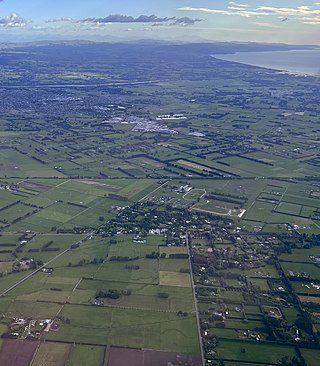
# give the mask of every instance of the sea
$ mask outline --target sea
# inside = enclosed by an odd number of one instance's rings
[[[244,64],[278,70],[295,74],[313,75],[320,76],[320,49],[315,49],[311,50],[301,50],[279,51],[249,52],[238,52],[234,54],[212,55],[212,57],[223,60],[235,62]]]

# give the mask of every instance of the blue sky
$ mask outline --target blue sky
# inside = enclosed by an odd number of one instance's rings
[[[309,1],[281,0],[241,0],[237,1],[215,0],[89,0],[0,0],[0,42],[5,41],[41,39],[87,39],[105,41],[116,39],[156,39],[202,41],[208,40],[225,41],[242,41],[281,42],[301,44],[320,44],[320,0]]]

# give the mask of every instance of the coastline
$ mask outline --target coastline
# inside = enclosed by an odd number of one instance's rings
[[[287,65],[285,59],[277,59],[277,62],[274,64],[272,59],[270,62],[258,59],[263,55],[268,57],[279,54],[283,57],[283,56],[287,56],[293,53],[305,54],[310,52],[319,52],[319,58],[320,56],[320,49],[308,50],[299,50],[277,51],[270,51],[248,52],[237,52],[233,54],[211,54],[210,56],[215,59],[230,62],[236,63],[249,66],[257,67],[265,69],[274,71],[282,74],[286,74],[294,76],[316,77],[320,77],[320,65],[318,71],[312,66],[308,67],[304,67],[298,64],[296,68],[294,65]],[[253,56],[252,61],[248,58]],[[254,56],[258,56],[256,59]]]

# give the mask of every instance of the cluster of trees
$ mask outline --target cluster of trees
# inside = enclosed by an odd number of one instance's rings
[[[73,266],[82,266],[92,264],[102,264],[104,260],[103,258],[98,259],[96,258],[92,259],[94,260],[89,260],[82,258],[84,259],[79,260],[79,262]],[[72,267],[73,265],[70,261],[68,264],[68,267]]]
[[[51,246],[53,243],[53,241],[50,241],[48,242],[43,245],[42,244],[41,251],[60,251],[60,248],[52,248]]]
[[[20,203],[22,201],[18,200],[16,201],[11,203],[0,208],[0,211],[3,211]]]
[[[163,252],[160,256],[159,252],[155,252],[153,251],[152,253],[148,254],[145,255],[145,258],[148,259],[154,259],[165,258],[166,256],[165,252],[164,254]]]
[[[29,212],[22,216],[18,217],[13,220],[12,220],[11,224],[14,224],[34,214],[38,212],[38,209],[36,209],[31,212]]]
[[[110,289],[106,291],[103,291],[101,290],[97,292],[95,298],[106,298],[115,299],[119,299],[122,295],[127,296],[131,295],[131,290],[124,290],[120,291],[118,290]]]
[[[123,196],[116,194],[111,193],[107,196],[111,199],[113,199],[123,201],[128,201],[128,197]],[[128,173],[126,170],[126,174]]]
[[[225,193],[221,193],[211,192],[207,194],[206,193],[206,198],[211,199],[233,203],[242,205],[243,204],[248,201],[248,198],[245,196],[239,196]]]
[[[67,204],[73,206],[83,208],[88,208],[88,206],[78,203],[70,202],[68,200]]]
[[[172,259],[188,259],[189,257],[187,253],[175,253],[173,254],[169,254],[169,258]]]
[[[303,312],[300,316],[299,314],[295,322],[295,325],[300,329],[311,335],[313,334],[313,326],[311,318],[309,313],[307,312]]]
[[[110,256],[110,261],[115,261],[124,262],[133,261],[139,259],[139,256],[133,257],[132,258],[127,256],[112,256],[111,258]]]
[[[291,358],[289,356],[285,356],[278,362],[279,366],[306,366],[304,359],[300,358],[296,356],[295,356]]]
[[[196,214],[184,208],[171,207],[171,205],[167,205],[166,210],[159,210],[159,207],[155,203],[149,202],[139,202],[125,209],[120,212],[117,217],[109,221],[99,229],[99,233],[104,237],[114,236],[121,229],[125,229],[126,232],[134,232],[132,233],[141,232],[147,232],[152,229],[156,229],[164,225],[168,225],[168,221],[175,224],[170,228],[184,226],[186,221],[190,221],[189,226],[200,226],[204,224],[206,219],[210,218],[211,221],[220,221],[228,224],[232,221],[226,217],[216,216],[209,214]],[[148,215],[144,214],[148,211]]]
[[[184,312],[181,310],[180,309],[177,313],[178,316],[181,317],[187,317],[188,315],[188,314],[185,310]]]
[[[136,265],[128,265],[128,263],[125,267],[126,269],[133,270],[139,270],[140,268],[140,266]]]

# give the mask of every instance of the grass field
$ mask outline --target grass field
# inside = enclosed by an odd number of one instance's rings
[[[271,344],[265,344],[259,343],[238,341],[220,340],[219,344],[217,348],[217,357],[222,359],[244,361],[249,361],[254,360],[258,362],[271,363],[277,363],[285,354],[292,357],[297,355],[294,347],[277,345]],[[242,351],[244,348],[245,352]]]
[[[95,307],[93,306],[86,306],[66,305],[63,309],[61,315],[70,319],[70,324],[63,324],[61,328],[58,332],[51,332],[46,335],[46,339],[94,343],[102,345],[112,345],[128,347],[139,347],[143,344],[145,348],[173,351],[196,354],[199,350],[194,316],[183,318],[177,317],[176,313],[169,313],[124,309]]]
[[[43,319],[54,319],[51,331],[34,332],[36,340],[30,349],[30,358],[25,366],[79,366],[107,366],[107,354],[110,346],[188,353],[199,356],[198,326],[205,345],[205,357],[225,360],[226,366],[276,365],[283,356],[295,356],[297,347],[317,336],[300,331],[301,343],[297,341],[297,317],[305,311],[311,314],[315,331],[319,331],[319,240],[311,234],[320,234],[319,207],[319,107],[314,78],[273,71],[215,59],[211,54],[259,47],[250,43],[180,45],[144,44],[61,44],[51,43],[35,47],[6,44],[1,52],[4,62],[0,64],[1,87],[0,151],[0,336],[8,331],[24,338],[29,327],[15,324],[15,317],[37,325]],[[5,340],[0,356],[16,358],[29,341]],[[301,349],[308,366],[315,366],[319,357],[317,349]],[[266,314],[275,309],[281,316],[281,327]],[[189,254],[190,258],[177,259],[174,254]],[[40,340],[47,340],[40,344],[34,359],[30,361]],[[295,281],[294,276],[306,276],[304,281]],[[279,338],[291,345],[276,344]],[[191,274],[194,275],[195,288],[191,287]],[[282,269],[289,278],[289,283],[282,275]],[[199,306],[198,319],[194,295]],[[265,50],[271,45],[258,46]],[[295,303],[296,294],[301,304]]]
[[[301,353],[303,357],[306,362],[307,366],[317,366],[319,362],[320,356],[320,350],[312,349],[306,349],[300,348]]]
[[[165,271],[161,271],[159,272],[160,280],[160,285],[168,286],[189,287],[191,286],[191,283],[190,274],[186,273],[175,272]]]
[[[47,342],[41,344],[37,351],[31,366],[40,366],[44,365],[49,366],[63,366],[66,364],[70,350],[70,344],[57,343]]]
[[[93,366],[104,366],[103,362],[104,362],[105,351],[104,347],[91,346],[79,345],[74,345],[76,346],[71,346],[67,362],[66,362],[65,366],[76,366],[80,365]]]
[[[167,257],[171,254],[185,254],[187,253],[187,249],[186,247],[172,246],[167,246],[163,247],[160,247],[160,254],[166,253]]]

